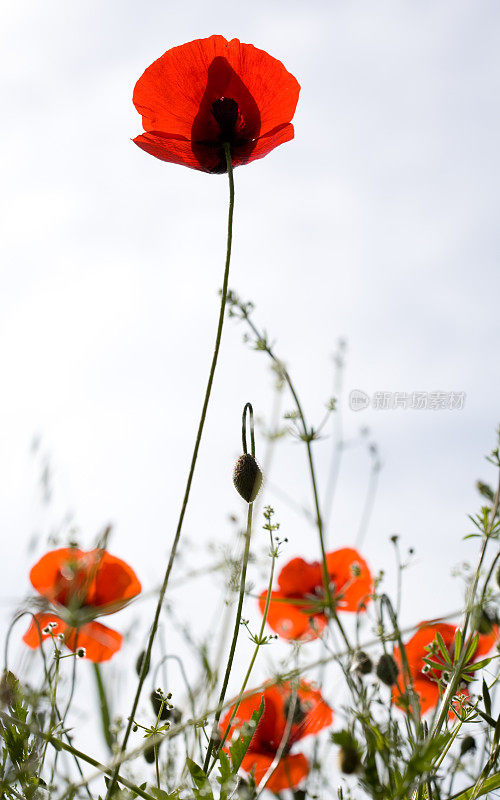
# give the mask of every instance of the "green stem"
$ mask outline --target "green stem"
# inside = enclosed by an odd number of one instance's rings
[[[240,583],[239,598],[232,641],[223,683],[220,694],[211,735],[208,746],[203,769],[207,772],[215,740],[217,734],[220,717],[223,709],[224,701],[233,661],[240,627],[242,610],[245,592],[246,574],[250,548],[252,521],[253,503],[248,503],[247,526],[245,540],[245,546],[242,565]]]
[[[235,195],[232,162],[229,144],[224,144],[225,155],[229,182],[229,201],[226,258],[217,331],[213,356],[194,448],[176,531],[166,571],[159,595],[155,614],[140,674],[139,681],[121,748],[121,753],[125,751],[132,728],[147,670],[150,660],[153,642],[157,631],[162,607],[181,533],[184,518],[188,502],[204,426],[216,368],[222,334],[226,303],[231,255],[234,202]],[[106,796],[106,800],[110,799],[118,774],[117,767],[109,784]]]
[[[93,668],[99,700],[99,705],[103,735],[110,752],[113,753],[113,737],[110,730],[111,723],[108,703],[105,686],[103,680],[99,663],[93,663]]]
[[[304,412],[294,385],[287,370],[276,356],[267,343],[264,348],[272,360],[280,369],[282,375],[293,397],[301,423],[307,451],[309,470],[313,494],[316,519],[316,525],[318,530],[321,554],[322,573],[325,592],[330,613],[336,624],[349,652],[352,652],[352,647],[337,615],[331,592],[324,540],[324,531],[316,479],[316,475],[311,445],[310,434],[308,429]],[[266,341],[245,312],[244,317],[247,323],[259,341]]]
[[[438,735],[447,717],[451,700],[456,693],[465,665],[465,657],[470,640],[471,639],[466,637],[468,627],[474,606],[474,601],[479,581],[480,574],[490,536],[499,506],[500,498],[500,478],[485,534],[473,582],[470,591],[467,604],[462,634],[462,648],[449,684],[441,702],[438,715],[434,723],[430,735],[430,739]]]
[[[270,533],[272,562],[271,570],[265,607],[261,626],[252,658],[244,678],[244,680],[229,720],[223,735],[213,762],[208,772],[209,775],[217,760],[218,754],[222,749],[229,733],[234,718],[241,702],[255,662],[258,653],[263,641],[265,626],[270,605],[272,588],[274,577],[275,562],[277,556],[273,540],[272,533]]]

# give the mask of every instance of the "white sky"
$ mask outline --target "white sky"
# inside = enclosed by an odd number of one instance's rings
[[[267,329],[290,368],[312,423],[319,423],[332,388],[332,355],[339,337],[348,339],[345,391],[465,391],[464,411],[351,411],[343,404],[344,427],[349,438],[367,424],[380,449],[384,466],[364,553],[376,571],[385,568],[391,592],[396,581],[389,535],[399,532],[403,547],[415,546],[418,559],[405,577],[403,620],[410,623],[459,606],[462,583],[450,576],[453,566],[474,556],[474,543],[461,541],[471,527],[466,515],[479,508],[475,479],[495,480],[483,457],[494,446],[499,404],[498,353],[499,38],[500,8],[494,0],[314,2],[193,3],[121,0],[41,3],[19,0],[4,6],[0,52],[3,116],[0,155],[3,186],[0,217],[3,275],[0,298],[1,442],[2,606],[9,614],[28,592],[27,568],[45,550],[45,534],[71,511],[87,545],[110,519],[116,526],[110,549],[134,565],[147,589],[160,580],[175,527],[210,359],[224,259],[227,193],[226,179],[164,164],[143,153],[130,140],[142,129],[131,99],[134,83],[147,65],[172,45],[216,33],[253,43],[281,59],[302,85],[293,142],[235,173],[237,193],[231,287],[257,304],[256,320]],[[247,351],[239,325],[225,327],[222,353],[185,527],[187,565],[207,564],[206,544],[231,542],[227,513],[243,511],[231,484],[232,463],[239,452],[240,413],[245,401],[252,401],[257,415],[270,417],[273,387],[264,355]],[[364,448],[346,452],[332,517],[331,548],[352,543],[358,527],[370,466]],[[305,457],[300,446],[289,440],[276,450],[271,480],[305,505],[311,503]],[[289,544],[282,562],[299,553],[310,560],[319,556],[315,532],[267,487],[263,500],[274,506]],[[217,603],[213,584],[198,582],[174,597],[197,636],[207,629],[207,606]],[[36,433],[54,468],[55,502],[46,510],[37,501],[38,464],[28,450]],[[326,438],[315,447],[324,488],[332,441]],[[35,532],[41,535],[35,550],[26,549]]]

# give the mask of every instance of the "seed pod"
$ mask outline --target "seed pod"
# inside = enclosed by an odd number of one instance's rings
[[[142,650],[144,651],[141,651],[137,658],[135,668],[137,675],[140,676],[144,659],[146,655],[146,651]],[[150,661],[148,660],[146,671],[146,675],[148,674],[150,666]]]
[[[476,743],[474,737],[469,735],[464,737],[461,743],[460,751],[461,755],[463,755],[468,752],[476,750]]]
[[[396,684],[399,671],[398,667],[392,655],[390,654],[383,654],[378,662],[376,670],[377,677],[386,685],[390,687]]]
[[[339,764],[341,772],[345,774],[352,774],[356,772],[361,763],[360,756],[356,747],[346,745],[341,747],[339,754]]]
[[[254,457],[248,453],[240,456],[236,462],[233,473],[233,482],[236,489],[240,495],[248,504],[254,501],[258,493],[262,483],[262,473]]]
[[[372,661],[366,652],[362,651],[358,651],[355,655],[353,661],[352,667],[352,671],[356,672],[359,675],[366,675],[372,672],[373,665]]]
[[[153,746],[149,746],[151,747],[147,747],[143,752],[143,755],[145,759],[148,764],[151,764],[155,762],[155,747]]]

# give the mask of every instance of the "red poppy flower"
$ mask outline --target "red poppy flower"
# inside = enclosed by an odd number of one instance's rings
[[[123,638],[119,633],[95,621],[98,616],[114,613],[141,592],[141,586],[133,570],[122,560],[101,549],[85,552],[75,548],[61,548],[47,553],[35,564],[30,573],[30,580],[35,589],[53,606],[54,610],[35,614],[30,626],[23,639],[28,646],[37,649],[46,638],[62,634],[67,647],[73,651],[84,647],[87,659],[96,662],[108,660],[121,647]]]
[[[281,747],[293,698],[293,691],[290,682],[268,687],[263,692],[249,696],[241,702],[229,733],[229,740],[234,731],[240,729],[243,723],[250,720],[252,713],[259,708],[262,698],[264,699],[264,710],[242,762],[242,769],[249,773],[254,769],[254,777],[257,784],[262,780]],[[297,691],[293,715],[293,723],[279,763],[266,785],[269,790],[276,793],[288,788],[293,789],[306,777],[309,771],[309,760],[301,753],[291,754],[290,750],[297,741],[308,735],[317,733],[333,722],[333,712],[323,699],[319,691],[306,682],[301,682]],[[224,733],[232,714],[234,705],[226,715],[221,724],[221,728]]]
[[[233,167],[264,157],[275,147],[292,139],[295,132],[291,123],[299,97],[300,85],[281,63],[264,51],[234,39],[228,42],[223,36],[214,35],[206,39],[199,39],[170,49],[146,69],[134,88],[133,103],[140,114],[145,132],[134,139],[137,145],[159,159],[211,173],[226,173],[224,143],[230,144]]]
[[[316,638],[327,624],[328,619],[325,611],[327,604],[325,597],[322,566],[320,562],[307,563],[303,558],[294,558],[282,569],[278,579],[279,590],[272,591],[267,620],[271,628],[283,638],[297,640],[308,640]],[[363,612],[373,590],[373,580],[368,564],[354,548],[343,548],[326,555],[332,597],[337,611]],[[259,601],[260,611],[264,612],[267,596],[266,591],[261,594]]]
[[[419,696],[421,712],[424,713],[437,705],[440,697],[438,681],[442,676],[442,671],[438,669],[428,669],[423,659],[430,656],[429,651],[425,648],[436,639],[436,633],[440,634],[453,661],[457,626],[445,623],[432,623],[422,622],[413,637],[404,645],[414,689]],[[495,624],[489,634],[479,634],[479,643],[470,663],[485,655],[491,650],[498,638],[499,633],[498,628]],[[405,690],[402,681],[403,671],[400,651],[397,647],[394,652],[394,656],[399,668],[400,680],[393,690],[392,699],[394,703],[401,705],[401,696]],[[431,659],[444,665],[445,660],[437,648]],[[467,685],[460,687],[461,694],[468,694]]]

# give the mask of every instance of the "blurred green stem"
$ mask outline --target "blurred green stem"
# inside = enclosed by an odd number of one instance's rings
[[[245,537],[245,546],[242,563],[239,592],[239,597],[232,642],[227,664],[223,683],[220,694],[211,734],[209,741],[203,768],[206,774],[209,765],[215,739],[217,735],[220,717],[223,709],[224,701],[233,661],[241,622],[241,617],[245,591],[247,566],[250,550],[251,531],[252,527],[253,503],[248,503],[247,525]]]
[[[110,753],[113,753],[113,747],[114,741],[110,729],[111,722],[109,708],[106,691],[99,663],[93,663],[93,669],[96,682],[96,686],[98,695],[102,729],[103,735]]]
[[[181,534],[183,522],[188,502],[208,407],[220,347],[226,304],[231,255],[234,200],[235,195],[232,162],[229,144],[224,144],[225,155],[229,182],[229,208],[228,213],[226,257],[218,324],[213,356],[195,443],[180,513],[167,567],[159,595],[155,614],[140,674],[139,681],[121,748],[121,753],[125,751],[129,739],[151,656],[152,647],[158,627],[161,610]],[[111,797],[118,774],[119,767],[117,766],[108,787],[106,800]]]

